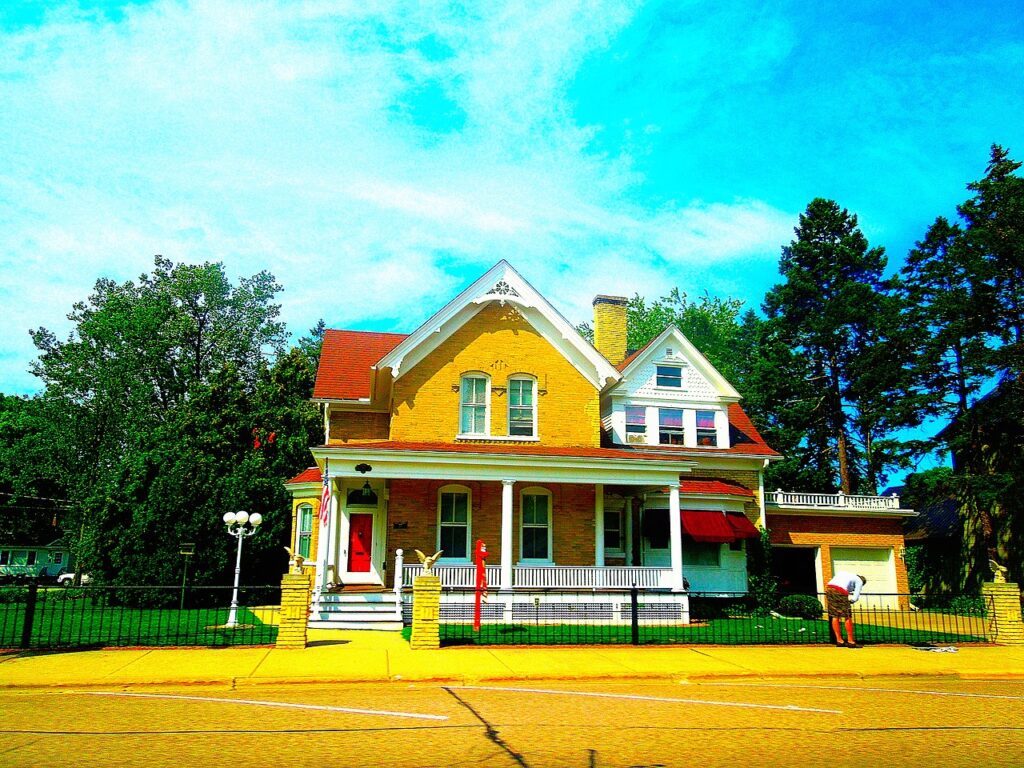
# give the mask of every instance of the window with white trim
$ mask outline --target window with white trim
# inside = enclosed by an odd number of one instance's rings
[[[471,492],[469,488],[451,485],[442,487],[438,493],[438,537],[437,548],[443,551],[442,558],[446,559],[469,560],[470,525],[471,521]]]
[[[646,408],[642,406],[625,406],[625,430],[627,443],[646,443]]]
[[[683,413],[682,409],[659,408],[659,444],[668,445],[684,445]]]
[[[312,532],[313,526],[313,509],[311,504],[302,504],[297,509],[296,552],[305,559],[310,558]]]
[[[536,436],[536,383],[534,379],[523,376],[518,376],[509,379],[507,388],[508,404],[508,435],[513,436]]]
[[[699,410],[696,413],[696,441],[698,446],[713,447],[717,447],[717,429],[715,423],[715,411]]]
[[[624,543],[622,531],[622,512],[617,510],[605,510],[604,515],[604,550],[618,553],[624,551]]]
[[[486,435],[488,431],[488,410],[489,380],[484,374],[468,374],[461,377],[460,388],[460,434],[469,435]]]
[[[521,504],[520,557],[521,561],[537,561],[552,562],[551,493],[544,488],[527,488],[522,491],[520,500]]]
[[[682,368],[679,366],[663,365],[656,365],[656,385],[660,387],[666,387],[678,389],[682,387]]]

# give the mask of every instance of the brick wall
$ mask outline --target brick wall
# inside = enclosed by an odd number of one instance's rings
[[[751,470],[736,470],[704,469],[697,466],[689,475],[685,474],[681,476],[684,482],[689,476],[707,479],[729,480],[736,483],[754,492],[754,497],[744,499],[744,513],[753,523],[758,524],[760,519],[759,492],[759,485],[758,472]]]
[[[831,547],[860,547],[893,548],[896,574],[896,588],[898,593],[908,593],[909,589],[905,561],[898,555],[904,544],[901,522],[897,519],[784,515],[772,515],[769,509],[768,526],[773,544],[788,545],[819,546],[821,551],[822,575],[826,584],[832,577],[832,564]]]
[[[353,440],[363,441],[376,440],[387,440],[389,436],[390,413],[356,412],[340,412],[332,408],[329,426],[329,437],[328,444],[343,444]]]
[[[491,377],[490,435],[507,435],[507,394],[493,389],[507,386],[508,378],[515,374],[529,374],[537,378],[537,421],[540,444],[551,446],[598,446],[600,438],[599,392],[510,305],[491,304],[483,309],[429,355],[394,383],[390,436],[393,441],[452,442],[459,430],[460,378],[466,372],[482,372]]]
[[[502,486],[501,482],[462,482],[410,480],[391,480],[387,528],[387,563],[393,562],[395,550],[402,547],[408,562],[416,562],[413,550],[417,548],[429,554],[435,551],[437,544],[438,491],[444,485],[462,485],[471,491],[471,509],[470,554],[474,542],[481,538],[488,545],[488,565],[499,565],[501,556],[501,506]],[[566,484],[529,485],[517,483],[513,488],[513,563],[519,560],[520,497],[525,488],[544,488],[552,493],[552,545],[554,562],[558,565],[594,565],[594,486]]]

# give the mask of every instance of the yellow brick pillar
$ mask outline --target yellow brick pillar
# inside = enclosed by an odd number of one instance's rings
[[[432,575],[422,575],[414,578],[413,583],[413,600],[412,629],[410,645],[412,649],[436,649],[440,648],[439,627],[439,613],[441,586],[440,578]]]
[[[1018,584],[1001,582],[983,584],[982,591],[989,608],[993,611],[995,630],[994,641],[999,644],[1018,645],[1024,644],[1024,623],[1022,619],[1020,603],[1020,590]]]
[[[276,647],[287,649],[302,649],[306,647],[311,587],[310,577],[304,573],[288,573],[282,578],[281,589],[281,603]]]

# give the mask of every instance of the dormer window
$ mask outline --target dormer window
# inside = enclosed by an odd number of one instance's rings
[[[487,377],[482,374],[468,374],[462,377],[460,385],[460,435],[486,435],[488,431],[487,411],[489,382]]]
[[[668,445],[684,445],[683,409],[673,409],[661,408],[659,411],[659,444]]]
[[[509,378],[508,385],[508,435],[513,436],[523,436],[532,437],[536,435],[536,399],[535,395],[536,383],[534,379],[523,377]]]
[[[665,365],[656,365],[656,382],[657,386],[678,389],[682,387],[682,370],[681,366]]]

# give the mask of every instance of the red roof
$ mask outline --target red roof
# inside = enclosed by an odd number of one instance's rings
[[[680,492],[685,493],[719,495],[727,495],[753,497],[753,491],[734,482],[730,481],[693,479],[695,480],[682,480],[680,487]]]
[[[730,453],[751,453],[769,456],[781,456],[777,452],[770,448],[761,436],[748,416],[737,403],[733,403],[728,406],[728,414],[730,425],[730,441],[732,448],[728,449]]]
[[[355,451],[369,449],[373,450],[427,452],[433,451],[451,453],[578,457],[585,458],[632,459],[665,461],[674,458],[663,453],[648,451],[641,451],[629,448],[606,448],[579,446],[567,447],[551,447],[528,443],[427,443],[415,442],[383,441],[358,443],[352,442],[339,445],[321,446],[326,448]]]
[[[321,480],[321,473],[318,467],[312,467],[304,470],[301,473],[287,481],[285,485],[290,484],[311,483],[314,482],[319,483]]]
[[[341,330],[327,330],[324,336],[319,365],[313,393],[313,399],[357,399],[370,397],[371,367],[408,337],[404,334]]]
[[[622,362],[615,366],[619,372],[624,371],[633,361],[655,341],[657,337],[655,337],[647,342],[644,346],[628,354],[626,358]]]

